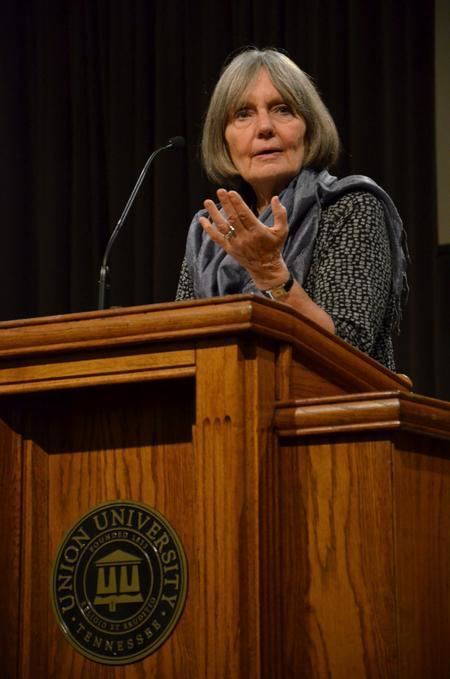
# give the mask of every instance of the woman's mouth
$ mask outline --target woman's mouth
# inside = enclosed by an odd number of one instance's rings
[[[282,152],[282,150],[278,148],[274,148],[276,149],[263,149],[254,154],[254,157],[263,158],[267,158],[274,157]]]

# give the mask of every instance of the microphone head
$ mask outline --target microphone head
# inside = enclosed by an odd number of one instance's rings
[[[169,139],[168,144],[173,148],[182,148],[185,144],[185,139],[181,136],[176,136]]]

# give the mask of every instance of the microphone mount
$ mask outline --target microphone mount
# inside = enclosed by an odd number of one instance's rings
[[[162,151],[173,148],[181,148],[185,142],[184,137],[177,136],[170,139],[167,144],[155,150],[150,156],[145,164],[121,215],[110,237],[105,250],[101,266],[99,280],[98,309],[102,311],[105,307],[105,301],[106,289],[110,287],[108,259],[113,245],[122,228],[127,216],[150,166],[156,156]]]

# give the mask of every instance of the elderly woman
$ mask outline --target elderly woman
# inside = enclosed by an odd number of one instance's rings
[[[223,71],[212,96],[203,131],[202,158],[208,177],[221,187],[217,190],[218,204],[208,199],[191,224],[176,299],[218,296],[237,293],[253,293],[288,304],[327,330],[338,335],[390,368],[394,368],[391,331],[400,314],[401,299],[406,283],[401,220],[389,196],[369,178],[355,175],[339,181],[326,170],[336,161],[339,150],[339,139],[333,120],[309,78],[285,55],[273,49],[248,48],[237,55]]]

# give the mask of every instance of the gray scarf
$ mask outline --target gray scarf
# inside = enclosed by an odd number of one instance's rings
[[[387,193],[371,179],[362,175],[353,175],[339,180],[325,170],[319,173],[309,168],[304,168],[278,196],[287,211],[289,233],[283,249],[284,261],[298,283],[303,284],[309,269],[319,226],[322,208],[333,203],[344,194],[353,191],[366,191],[372,193],[383,205],[391,247],[394,309],[395,323],[399,322],[403,303],[408,291],[406,272],[408,256],[406,241],[401,219],[393,202]],[[215,244],[203,230],[199,222],[199,216],[207,216],[207,210],[201,210],[193,219],[187,239],[186,260],[191,274],[195,297],[210,297],[241,293],[261,294],[254,284],[248,272],[220,247]],[[273,224],[273,214],[269,205],[259,217],[260,221],[270,228]]]

